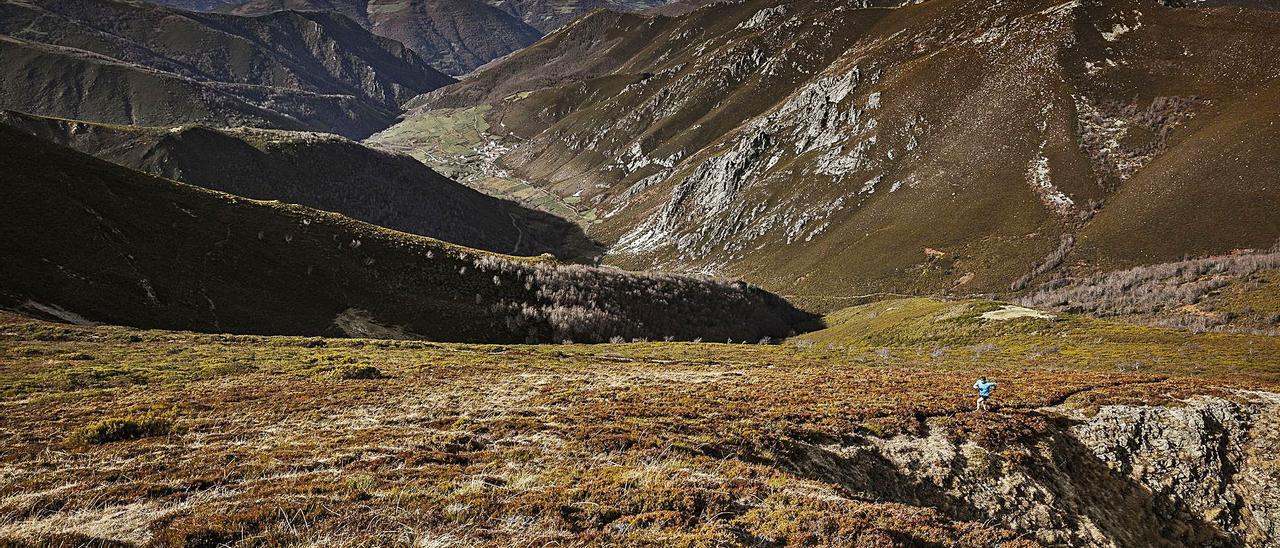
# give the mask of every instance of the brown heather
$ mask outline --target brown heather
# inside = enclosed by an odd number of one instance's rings
[[[215,335],[52,324],[6,315],[0,321],[0,469],[12,481],[0,482],[0,543],[130,543],[175,546],[318,544],[329,545],[705,545],[1034,546],[1027,536],[926,504],[894,498],[892,489],[870,498],[845,480],[816,473],[806,458],[819,445],[851,437],[917,434],[940,427],[949,439],[971,440],[982,450],[969,465],[1008,471],[1041,469],[1035,448],[1046,434],[1046,405],[1088,410],[1112,403],[1173,405],[1195,394],[1224,394],[1235,388],[1280,390],[1280,339],[1218,334],[1195,335],[1074,317],[984,323],[973,318],[996,304],[916,299],[869,304],[842,316],[832,330],[810,334],[816,345],[646,343],[618,345],[491,346],[381,340]],[[136,416],[127,409],[171,409],[182,429],[167,436],[139,437],[64,449],[71,432],[96,430],[114,417]],[[973,415],[969,386],[978,371],[1002,383],[995,413]],[[377,381],[334,381],[335,372],[368,365],[387,376]]]

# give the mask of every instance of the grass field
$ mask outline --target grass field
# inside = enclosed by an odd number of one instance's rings
[[[1196,335],[1077,319],[980,321],[971,318],[1000,305],[984,302],[943,303],[921,299],[875,303],[834,316],[828,329],[783,345],[667,344],[496,346],[351,339],[227,336],[49,324],[6,315],[0,329],[0,538],[18,542],[113,540],[128,543],[215,545],[227,543],[398,544],[660,543],[677,545],[807,543],[884,545],[934,543],[980,546],[1021,537],[998,527],[949,518],[935,509],[859,497],[835,483],[804,475],[784,457],[791,442],[854,435],[885,437],[942,425],[956,437],[1023,431],[1035,410],[1054,405],[1084,408],[1120,402],[1172,403],[1189,395],[1241,388],[1280,390],[1280,344],[1272,338],[1214,334]],[[980,372],[1000,381],[997,413],[972,414],[969,386]]]

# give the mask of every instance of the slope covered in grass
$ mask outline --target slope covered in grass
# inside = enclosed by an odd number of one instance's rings
[[[809,319],[777,296],[744,284],[710,279],[562,265],[543,259],[501,256],[377,227],[334,214],[297,206],[251,200],[154,177],[66,149],[2,125],[0,129],[0,167],[6,200],[0,207],[0,295],[4,305],[69,320],[219,332],[320,335],[360,334],[467,341],[603,341],[615,338],[746,340],[787,336]]]
[[[846,308],[823,317],[826,328],[796,336],[792,342],[802,346],[865,353],[869,358],[906,357],[939,364],[966,364],[978,372],[990,367],[1025,366],[1104,367],[1122,371],[1179,371],[1184,374],[1207,372],[1247,374],[1254,363],[1270,363],[1279,340],[1264,336],[1246,337],[1216,333],[1190,337],[1186,331],[1030,308],[1014,304],[978,299],[947,301],[928,298],[899,298]]]

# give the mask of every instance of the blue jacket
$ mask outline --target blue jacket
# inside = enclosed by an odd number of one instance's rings
[[[974,388],[978,390],[980,396],[989,397],[993,388],[997,386],[997,383],[992,382],[988,382],[984,383],[980,380],[974,383]]]

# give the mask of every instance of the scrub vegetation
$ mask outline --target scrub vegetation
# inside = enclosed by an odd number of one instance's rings
[[[829,317],[830,327],[782,345],[690,343],[506,346],[383,340],[217,335],[54,324],[9,315],[0,320],[0,518],[0,538],[15,542],[107,542],[176,545],[315,543],[333,545],[594,543],[692,545],[714,544],[1033,545],[1024,535],[938,509],[858,494],[833,477],[815,476],[796,452],[800,446],[853,435],[887,438],[941,426],[952,439],[974,441],[993,466],[1023,466],[1005,456],[1049,426],[1038,410],[1054,405],[1078,410],[1126,402],[1173,405],[1194,394],[1223,394],[1240,388],[1280,390],[1280,340],[1268,337],[1180,332],[1076,317],[981,319],[1001,303],[904,299],[859,306]],[[973,415],[969,386],[979,373],[999,382],[995,414]]]
[[[1215,330],[1244,331],[1275,334],[1280,326],[1280,302],[1276,292],[1280,278],[1280,251],[1243,253],[1144,266],[1080,278],[1063,278],[1047,283],[1017,300],[1020,304],[1100,317],[1118,317],[1156,325],[1200,331]]]

